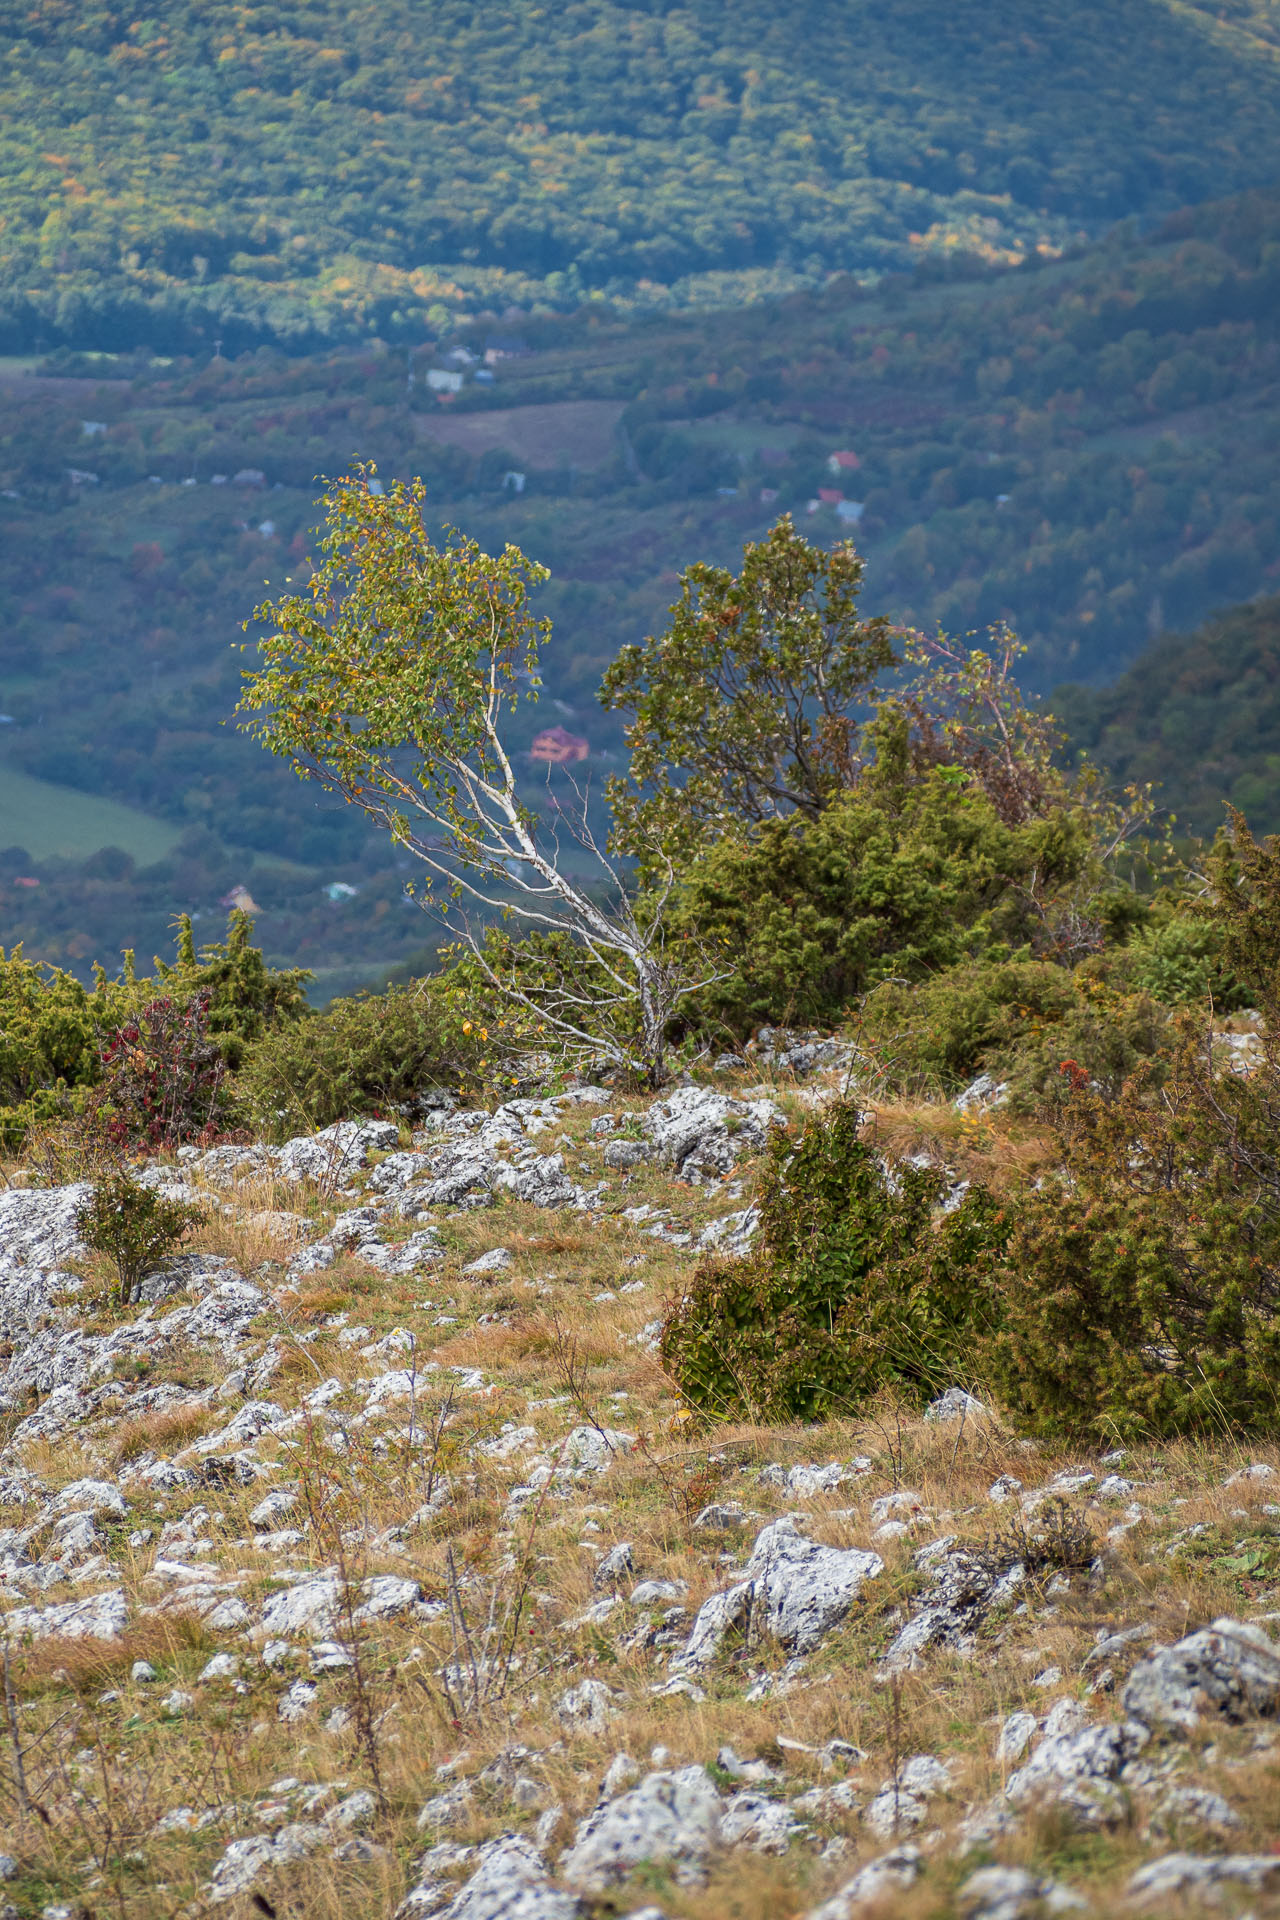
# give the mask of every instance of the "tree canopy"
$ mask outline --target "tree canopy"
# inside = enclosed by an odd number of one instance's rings
[[[270,338],[301,346],[368,334],[418,337],[435,316],[544,304],[567,308],[598,292],[646,306],[730,301],[960,252],[1000,261],[1061,247],[1086,230],[1271,181],[1280,173],[1280,85],[1272,11],[1257,0],[1222,8],[1161,0],[1079,0],[1067,11],[1044,0],[915,0],[847,5],[578,0],[567,6],[380,3],[299,0],[285,7],[181,0],[142,16],[112,0],[28,0],[6,7],[0,97],[0,342],[106,348],[146,340],[163,349]]]

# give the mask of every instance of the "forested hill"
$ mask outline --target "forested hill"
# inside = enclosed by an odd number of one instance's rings
[[[1280,32],[1269,0],[849,0],[839,6],[765,0],[586,0],[550,7],[509,0],[482,9],[466,0],[284,0],[272,6],[174,0],[151,16],[106,0],[2,0],[0,17],[0,352],[39,346],[197,348],[221,334],[230,351],[269,337],[302,348],[369,334],[414,338],[454,314],[541,304],[568,308],[590,292],[641,305],[720,303],[957,250],[999,261],[1058,246],[1130,214],[1148,216],[1280,177]]]
[[[1270,597],[1220,614],[1190,635],[1164,636],[1150,646],[1128,673],[1106,689],[1060,688],[1052,704],[1074,747],[1085,750],[1119,781],[1154,782],[1160,799],[1175,811],[1179,827],[1210,838],[1225,821],[1224,799],[1244,812],[1256,832],[1280,832],[1280,598]]]

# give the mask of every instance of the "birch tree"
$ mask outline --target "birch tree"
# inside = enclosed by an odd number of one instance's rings
[[[252,617],[268,629],[259,640],[259,666],[244,675],[239,724],[301,775],[359,808],[426,868],[428,892],[438,881],[463,908],[464,938],[491,984],[572,1046],[604,1056],[651,1087],[668,1078],[668,1032],[675,1007],[705,982],[690,944],[667,945],[662,910],[674,873],[637,902],[592,831],[581,790],[546,824],[524,800],[503,725],[523,702],[537,697],[539,657],[551,628],[531,612],[530,593],[550,576],[512,545],[494,557],[454,530],[437,546],[423,527],[424,486],[419,479],[374,491],[370,466],[331,484],[317,564],[305,591],[262,603]],[[479,930],[505,914],[544,939],[531,969],[503,963]],[[599,883],[589,889],[566,871],[560,839],[563,832],[595,866]]]

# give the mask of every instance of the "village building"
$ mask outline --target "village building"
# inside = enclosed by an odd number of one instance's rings
[[[548,765],[559,766],[574,764],[586,760],[591,749],[586,739],[571,733],[561,726],[557,725],[536,735],[530,750],[531,758]]]

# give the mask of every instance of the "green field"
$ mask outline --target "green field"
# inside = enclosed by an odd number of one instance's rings
[[[162,859],[175,845],[181,830],[127,805],[29,776],[0,764],[0,848],[23,847],[36,861],[53,857],[82,858],[106,846],[116,846],[142,866]]]

